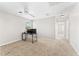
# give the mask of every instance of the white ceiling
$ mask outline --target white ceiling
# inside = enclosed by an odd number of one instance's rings
[[[54,16],[64,12],[64,10],[65,12],[68,7],[69,9],[69,5],[70,6],[74,3],[64,2],[0,2],[0,10],[5,11],[3,12],[8,12],[8,13],[22,17],[26,18],[27,19],[34,19],[43,18],[51,16]],[[26,14],[24,11],[25,9],[27,12]],[[18,13],[18,12],[22,12],[23,13]]]

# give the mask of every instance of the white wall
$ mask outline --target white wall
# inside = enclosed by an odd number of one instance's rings
[[[36,28],[37,29],[38,37],[40,37],[52,39],[54,38],[54,17],[47,17],[49,18],[37,19],[39,20],[34,20],[34,28]]]
[[[79,54],[79,4],[76,4],[76,7],[73,8],[73,10],[70,15],[70,42],[71,44],[78,54]]]
[[[20,17],[15,16],[5,12],[1,11],[0,12],[0,46],[3,45],[16,41],[21,40],[21,33],[24,31],[25,27],[25,22],[28,21]]]
[[[55,24],[54,20],[55,21],[57,17],[59,17],[58,20],[61,20],[61,15],[64,15],[64,18],[62,19],[69,20],[67,19],[68,17],[67,18],[68,14],[69,13],[71,8],[70,7],[72,6],[72,2],[70,5],[70,2],[67,6],[67,4],[62,4],[55,6],[52,7],[51,5],[52,10],[51,11],[53,12],[50,12],[51,14],[52,15],[48,14],[50,15],[46,17],[48,17],[49,18],[44,18],[36,19],[34,22],[34,27],[37,28],[38,32],[38,36],[41,37],[46,37],[52,39],[56,38],[55,37],[55,33],[54,35],[55,31],[55,27],[54,24],[55,26],[54,22]],[[69,34],[68,31],[68,25],[66,25],[66,39],[69,39],[68,34]],[[51,16],[52,17],[49,17],[50,16]],[[39,14],[39,13],[38,12],[38,14]]]
[[[55,39],[55,30],[56,32],[55,27],[55,20],[58,19],[56,20],[61,20],[61,17],[62,16],[50,16],[52,17],[45,18],[34,20],[33,24],[34,23],[33,25],[35,29],[36,28],[38,32],[38,37],[42,37],[51,39]],[[66,39],[69,39],[68,34],[68,26],[66,24],[66,32],[65,36],[66,34]],[[67,16],[64,16],[64,18],[62,18],[64,21],[64,19],[67,20]],[[66,10],[66,12],[67,12],[67,11]],[[64,14],[64,13],[63,12],[63,14]]]

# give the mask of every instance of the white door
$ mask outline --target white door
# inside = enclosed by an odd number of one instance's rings
[[[60,20],[56,20],[55,23],[55,39],[65,39],[65,27],[66,29],[65,25],[65,21],[62,19]]]
[[[63,16],[58,16],[57,18],[56,16],[55,23],[55,39],[66,39],[66,20],[64,19],[67,19]]]

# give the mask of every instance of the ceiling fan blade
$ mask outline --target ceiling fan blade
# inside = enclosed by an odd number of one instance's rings
[[[25,10],[27,9],[24,9],[24,13],[26,13],[32,16],[32,17],[36,17],[35,16],[31,14],[27,11]]]

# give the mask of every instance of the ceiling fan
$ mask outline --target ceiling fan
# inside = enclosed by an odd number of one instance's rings
[[[24,13],[28,14],[33,17],[36,17],[30,13],[25,9],[24,8],[24,12],[20,11],[17,13]]]

